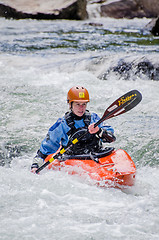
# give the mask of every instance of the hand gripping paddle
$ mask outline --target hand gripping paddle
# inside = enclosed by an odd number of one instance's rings
[[[98,126],[101,123],[106,120],[117,116],[126,112],[127,112],[133,108],[142,100],[142,96],[140,92],[136,90],[132,90],[130,91],[119,98],[110,105],[105,111],[101,119],[94,124],[94,127]],[[83,133],[78,139],[76,138],[74,139],[66,149],[62,148],[59,153],[55,154],[55,156],[51,158],[36,170],[36,173],[38,173],[47,166],[61,155],[64,153],[80,140],[87,132]]]

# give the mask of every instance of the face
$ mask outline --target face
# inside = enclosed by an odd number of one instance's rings
[[[80,117],[83,116],[83,115],[85,112],[87,104],[87,102],[73,102],[72,105],[72,110],[74,114]]]

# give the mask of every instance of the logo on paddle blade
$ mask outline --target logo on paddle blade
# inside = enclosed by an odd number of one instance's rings
[[[137,94],[133,94],[129,96],[128,96],[125,98],[123,97],[119,100],[118,101],[119,106],[123,105],[124,103],[129,101],[133,99],[133,98],[137,96]]]

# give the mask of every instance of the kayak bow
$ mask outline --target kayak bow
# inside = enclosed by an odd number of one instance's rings
[[[89,176],[90,179],[94,180],[97,185],[102,186],[109,186],[118,187],[122,185],[125,186],[130,186],[134,185],[136,169],[135,165],[133,161],[127,152],[121,149],[117,149],[119,150],[114,150],[108,155],[97,159],[92,160],[91,158],[89,159],[75,159],[77,158],[63,160],[61,161],[57,159],[50,164],[49,163],[48,169],[59,170],[65,169],[69,174],[74,175],[80,175],[81,177],[88,176]],[[45,161],[48,161],[52,156],[52,154],[47,157]]]

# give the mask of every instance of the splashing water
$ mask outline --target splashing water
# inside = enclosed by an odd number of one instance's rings
[[[102,21],[102,25],[92,24],[88,21],[41,21],[25,20],[19,21],[0,19],[1,28],[0,59],[0,79],[1,85],[0,92],[1,109],[0,168],[1,224],[0,237],[5,240],[14,239],[84,239],[126,239],[157,240],[159,236],[158,226],[159,222],[159,189],[158,185],[159,177],[159,152],[158,148],[159,138],[159,82],[150,80],[152,75],[142,72],[136,74],[138,63],[146,59],[155,66],[158,60],[158,38],[140,31],[149,20],[145,19],[123,20],[101,19],[92,20],[97,23]],[[68,107],[66,101],[66,94],[70,87],[81,84],[85,86],[90,92],[91,101],[88,106],[89,110],[95,112],[102,116],[105,110],[113,101],[126,92],[135,89],[139,90],[143,96],[142,102],[130,112],[109,120],[105,123],[114,127],[117,140],[113,145],[116,149],[122,148],[130,154],[137,167],[136,182],[133,187],[121,190],[111,188],[105,189],[94,186],[89,180],[83,181],[77,176],[71,176],[64,172],[43,171],[40,175],[34,175],[30,173],[30,164],[49,128],[59,117],[63,116]],[[126,67],[123,71],[126,75],[114,71],[120,61],[132,64],[130,70]]]

